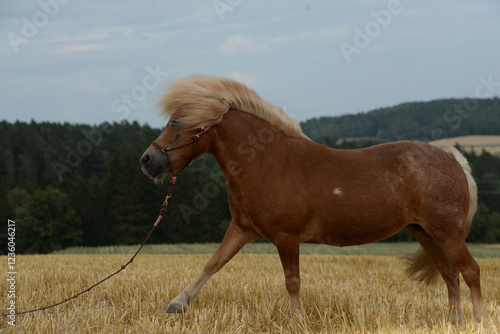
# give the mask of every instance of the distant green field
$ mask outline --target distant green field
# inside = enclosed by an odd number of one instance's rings
[[[378,243],[368,244],[359,246],[337,247],[323,245],[307,244],[301,244],[301,254],[354,255],[373,255],[400,256],[406,253],[412,252],[418,249],[419,245],[413,242],[389,243],[380,242]],[[219,243],[201,243],[199,244],[157,244],[147,245],[142,249],[141,253],[146,254],[212,254],[217,248]],[[138,249],[138,245],[132,245],[128,246],[83,247],[74,247],[55,252],[53,254],[132,254]],[[469,248],[473,256],[480,258],[496,258],[500,257],[500,245],[474,244],[468,244]],[[277,254],[275,246],[268,242],[255,242],[247,245],[239,252],[243,254]]]

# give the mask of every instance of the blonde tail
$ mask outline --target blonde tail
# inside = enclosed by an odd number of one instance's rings
[[[452,152],[450,152],[457,161],[461,166],[466,176],[469,190],[469,194],[470,198],[469,203],[469,208],[466,222],[467,234],[468,235],[471,227],[474,215],[477,210],[477,186],[475,181],[472,175],[472,171],[470,166],[467,160],[456,148],[449,146],[448,149]]]

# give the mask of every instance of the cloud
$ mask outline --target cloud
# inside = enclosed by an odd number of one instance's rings
[[[77,43],[75,44],[66,45],[62,48],[54,50],[54,54],[67,55],[69,54],[82,52],[99,51],[104,50],[110,48],[104,44],[94,43]]]
[[[221,53],[225,56],[262,56],[271,54],[272,50],[267,41],[263,40],[258,41],[254,39],[253,35],[245,35],[237,34],[229,37],[224,41],[220,48]]]
[[[261,82],[263,81],[263,77],[261,75],[257,74],[251,74],[238,71],[233,71],[227,76],[230,78],[240,82],[250,87],[256,86]]]

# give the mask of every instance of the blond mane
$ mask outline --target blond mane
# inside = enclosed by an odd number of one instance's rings
[[[232,108],[252,114],[268,122],[290,136],[304,136],[298,122],[285,113],[282,109],[265,101],[253,90],[238,82],[231,79],[206,76],[202,75],[192,75],[173,82],[170,86],[166,94],[161,97],[158,103],[163,113],[169,116],[175,115],[178,124],[184,128],[193,129],[202,126],[211,126],[220,122],[226,112]]]

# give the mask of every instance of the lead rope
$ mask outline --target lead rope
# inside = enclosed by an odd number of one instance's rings
[[[1,314],[2,317],[6,317],[10,315],[20,315],[44,310],[58,306],[78,297],[83,294],[87,292],[124,270],[134,259],[139,253],[147,242],[155,229],[163,218],[167,208],[169,199],[172,195],[173,186],[176,184],[177,178],[174,174],[170,181],[168,192],[160,210],[159,215],[150,231],[138,249],[128,262],[123,265],[117,270],[100,281],[91,286],[84,290],[72,296],[57,303],[43,307],[25,311],[13,313],[5,313]]]

